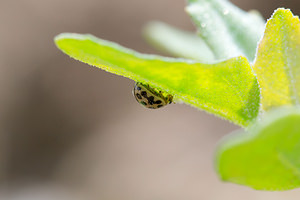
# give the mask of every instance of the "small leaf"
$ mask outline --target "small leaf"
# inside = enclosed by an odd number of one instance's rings
[[[175,101],[181,101],[224,118],[242,126],[246,126],[258,115],[259,101],[259,90],[256,78],[246,58],[240,57],[231,59],[220,63],[212,64],[203,64],[190,60],[179,59],[162,57],[158,56],[141,54],[123,47],[114,43],[99,39],[91,35],[69,34],[61,34],[55,38],[56,45],[64,52],[74,58],[91,65],[96,66],[109,72],[124,76],[139,82],[146,83],[153,87],[172,95]]]
[[[199,34],[213,51],[217,59],[226,59],[237,56],[244,55],[251,61],[254,61],[257,44],[263,33],[265,23],[262,19],[252,12],[248,13],[235,6],[226,0],[189,0],[186,10],[193,20],[198,30]]]
[[[289,10],[282,9],[278,9],[267,23],[265,33],[263,38],[259,45],[257,56],[254,66],[254,70],[257,76],[261,89],[261,94],[262,98],[261,101],[263,110],[267,111],[272,108],[284,105],[299,105],[300,99],[300,25],[299,18],[294,16]]]
[[[151,22],[146,25],[144,30],[144,34],[149,43],[156,47],[156,48],[171,54],[171,55],[186,58],[197,60],[197,61],[206,63],[215,61],[214,55],[210,49],[204,41],[199,37],[195,34],[190,32],[180,30],[167,24],[160,22]]]
[[[283,108],[271,112],[266,115],[262,122],[259,122],[246,133],[240,133],[228,136],[220,145],[217,151],[216,168],[221,178],[226,181],[246,185],[259,190],[285,190],[300,187],[300,130],[300,107],[293,107],[291,108]]]

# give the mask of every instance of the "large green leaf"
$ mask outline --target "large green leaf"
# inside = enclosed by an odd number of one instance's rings
[[[289,10],[282,9],[278,9],[267,23],[265,33],[263,38],[259,45],[256,61],[254,65],[254,70],[257,76],[261,89],[261,94],[262,98],[261,101],[263,110],[267,111],[272,108],[284,105],[299,105],[300,99],[300,25],[299,18],[294,16]]]
[[[114,43],[99,39],[91,35],[69,34],[65,33],[60,35],[55,38],[56,45],[64,52],[74,58],[81,61],[113,73],[127,77],[139,82],[147,83],[156,88],[174,96],[175,101],[181,101],[224,118],[242,126],[246,126],[258,115],[259,101],[259,90],[256,78],[253,73],[246,58],[240,57],[234,58],[220,63],[212,64],[202,64],[195,61],[162,57],[158,56],[141,54],[123,47]]]
[[[144,30],[144,34],[149,43],[153,45],[157,48],[171,54],[171,55],[186,58],[197,60],[198,62],[210,63],[216,60],[213,53],[204,41],[194,33],[189,32],[181,30],[164,23],[160,22],[151,22],[146,25]]]
[[[267,114],[263,120],[253,127],[247,132],[238,133],[231,135],[221,142],[217,151],[216,167],[218,172],[223,180],[245,185],[261,190],[285,190],[300,187],[300,107],[292,107],[273,111]]]
[[[254,61],[257,44],[263,33],[265,22],[256,12],[245,12],[232,4],[226,0],[189,0],[186,10],[193,20],[198,29],[199,34],[213,51],[217,59],[225,59],[241,55],[245,55],[250,61]]]

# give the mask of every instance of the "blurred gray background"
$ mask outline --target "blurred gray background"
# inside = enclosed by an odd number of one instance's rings
[[[214,171],[213,155],[216,144],[224,135],[239,128],[204,112],[181,104],[171,105],[159,110],[147,110],[137,104],[131,92],[134,82],[128,79],[110,74],[71,59],[56,48],[53,42],[53,37],[62,32],[90,33],[101,38],[117,42],[127,47],[146,53],[158,53],[143,41],[141,34],[142,26],[150,20],[160,20],[186,30],[195,30],[184,10],[185,1],[181,0],[25,0],[15,1],[0,0],[0,123],[0,199],[25,200],[64,200],[75,199],[94,200],[98,199],[113,200],[190,200],[198,199],[211,200],[286,200],[299,199],[300,189],[284,192],[267,192],[255,191],[249,188],[221,182]],[[267,18],[271,16],[274,9],[278,7],[290,7],[295,14],[299,14],[300,4],[295,0],[233,0],[236,4],[246,10],[257,9]]]

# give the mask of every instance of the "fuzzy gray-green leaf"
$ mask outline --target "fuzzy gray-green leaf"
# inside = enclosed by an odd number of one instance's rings
[[[226,0],[189,0],[186,10],[193,20],[198,29],[199,34],[206,42],[214,53],[217,59],[225,59],[242,55],[245,55],[250,61],[254,61],[257,44],[263,33],[265,23],[255,14],[243,11]]]

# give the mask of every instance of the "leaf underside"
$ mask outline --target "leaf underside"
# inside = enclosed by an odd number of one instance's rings
[[[145,83],[164,92],[173,95],[175,101],[179,102],[181,101],[193,106],[207,111],[223,118],[229,120],[238,125],[245,127],[257,116],[259,107],[259,90],[256,78],[253,74],[250,66],[246,58],[241,57],[233,58],[229,60],[213,64],[203,64],[190,60],[179,59],[162,57],[158,56],[141,54],[111,42],[99,39],[90,35],[72,34],[66,33],[58,35],[55,39],[56,45],[65,53],[76,59],[93,66],[98,67],[109,72],[124,76],[139,82]]]

